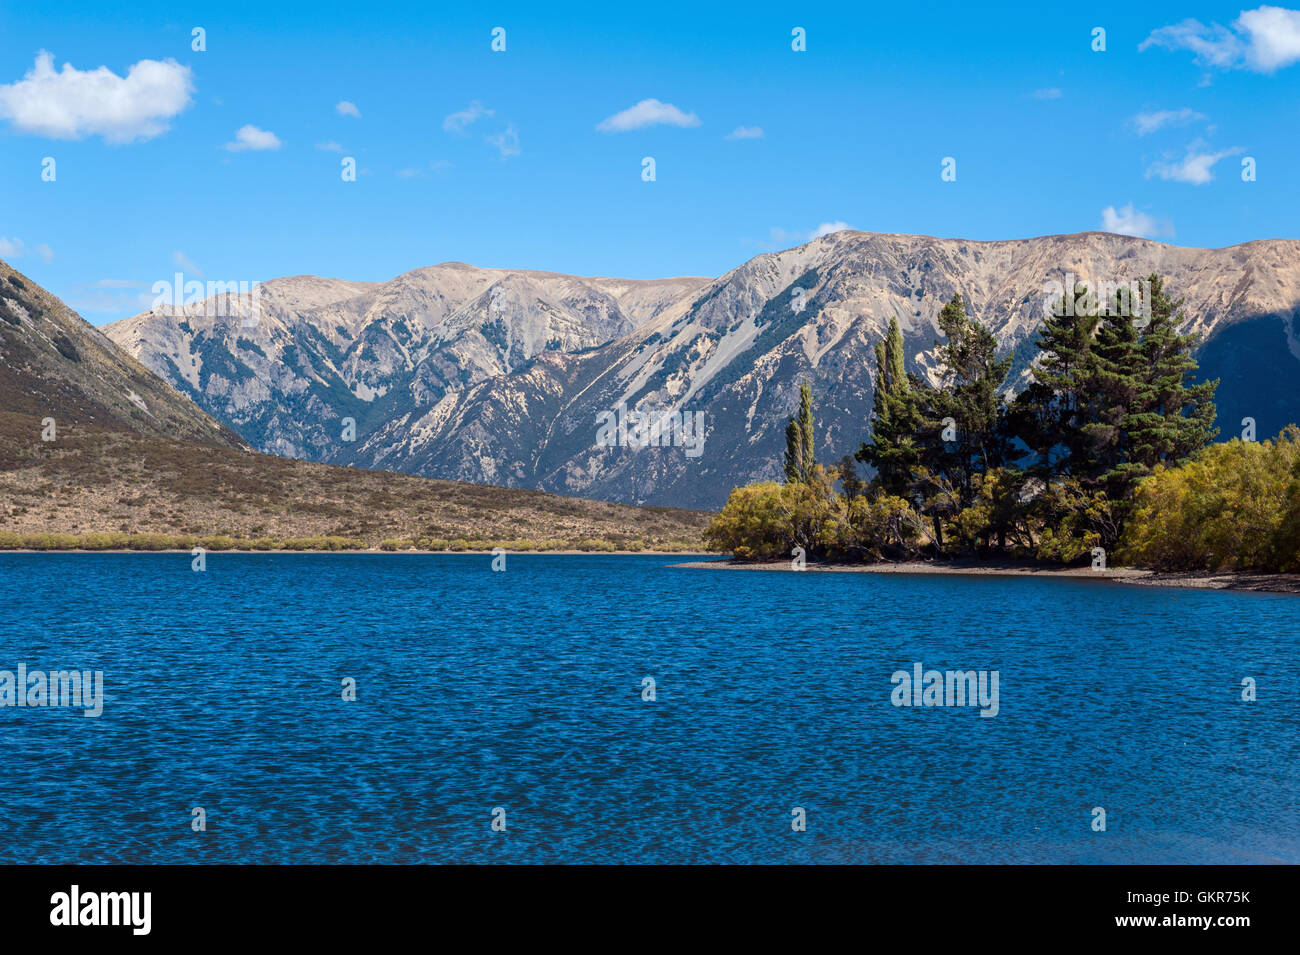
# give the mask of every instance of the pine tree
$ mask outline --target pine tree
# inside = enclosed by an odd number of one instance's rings
[[[1124,426],[1131,443],[1128,455],[1132,477],[1148,473],[1156,464],[1180,462],[1209,443],[1219,433],[1213,424],[1216,412],[1213,398],[1218,385],[1218,379],[1189,386],[1186,382],[1199,366],[1191,353],[1199,340],[1195,334],[1180,335],[1176,328],[1184,321],[1183,300],[1174,301],[1165,293],[1160,277],[1153,274],[1150,278],[1150,319],[1142,335],[1140,347],[1142,374],[1137,390],[1135,411],[1126,416]]]
[[[887,337],[876,345],[877,366],[885,383],[886,391],[893,392],[907,387],[902,334],[896,317],[891,317]]]
[[[803,483],[801,464],[803,456],[802,443],[802,433],[793,415],[788,421],[786,429],[786,447],[784,459],[784,468],[786,483],[790,484]]]
[[[786,448],[784,462],[786,483],[806,483],[813,473],[815,465],[813,407],[811,390],[806,380],[800,387],[800,405],[796,414],[789,419],[786,430]]]
[[[813,401],[810,387],[806,381],[801,385],[801,396],[799,416],[802,431],[803,447],[803,458],[802,467],[805,480],[811,479],[816,464],[815,455]]]
[[[1088,467],[1089,447],[1085,429],[1091,398],[1091,379],[1095,364],[1094,337],[1101,317],[1081,307],[1077,287],[1068,293],[1073,300],[1073,307],[1068,307],[1064,296],[1054,316],[1045,321],[1036,343],[1040,353],[1038,362],[1030,368],[1033,381],[1013,402],[1012,425],[1014,432],[1035,453],[1037,470],[1046,473],[1075,473]]]
[[[1126,490],[1123,478],[1130,452],[1129,420],[1137,405],[1142,372],[1139,336],[1131,315],[1112,310],[1099,325],[1093,350],[1093,360],[1085,379],[1088,394],[1081,402],[1077,428],[1087,444],[1077,451],[1071,472],[1092,487],[1100,486],[1115,496],[1123,496]]]
[[[961,507],[968,507],[973,500],[974,476],[1004,465],[1010,450],[1004,425],[1005,401],[1000,391],[1011,365],[1011,357],[996,359],[997,340],[982,324],[967,315],[963,298],[958,292],[940,311],[939,324],[947,340],[937,345],[942,386],[935,395],[933,416],[939,419],[950,418],[955,425],[954,441],[944,443],[942,452],[936,446],[931,469],[946,476],[956,488]]]
[[[876,468],[878,484],[890,495],[900,496],[906,495],[923,455],[923,437],[926,427],[923,411],[923,387],[919,381],[905,372],[902,335],[896,319],[892,319],[885,339],[875,345],[876,376],[873,398],[870,443],[864,442],[856,453],[857,459]]]

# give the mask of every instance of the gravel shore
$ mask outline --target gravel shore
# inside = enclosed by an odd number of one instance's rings
[[[991,576],[1038,576],[1088,579],[1138,585],[1197,589],[1240,590],[1277,593],[1300,593],[1300,575],[1223,572],[1163,572],[1118,566],[1097,571],[1089,567],[1050,568],[1027,563],[966,561],[960,562],[914,562],[864,564],[808,564],[804,572],[820,572],[886,574]],[[729,559],[693,561],[672,565],[681,568],[728,570],[793,571],[790,561],[739,562]]]

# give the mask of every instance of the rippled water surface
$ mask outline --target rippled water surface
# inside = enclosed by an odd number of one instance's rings
[[[0,554],[0,668],[104,670],[106,704],[99,719],[69,709],[0,707],[0,860],[15,862],[1299,862],[1300,597],[1132,587],[1086,580],[717,571],[673,568],[674,557],[511,555],[504,574],[479,555],[208,555],[206,573],[191,572],[189,555],[38,555]],[[1000,711],[991,719],[972,708],[893,707],[891,673],[920,661],[928,668],[999,670]],[[791,807],[807,810],[808,831],[791,831]],[[342,678],[357,679],[358,701],[342,701]],[[191,831],[194,806],[207,810],[208,831]],[[1241,701],[1241,680],[1257,680],[1258,701]],[[1093,807],[1107,810],[1107,831],[1092,832]],[[656,679],[657,701],[641,700],[643,677]],[[506,832],[491,831],[494,808],[506,809]]]

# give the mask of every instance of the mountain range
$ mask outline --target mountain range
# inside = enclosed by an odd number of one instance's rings
[[[698,548],[707,513],[583,500],[525,489],[482,486],[344,467],[254,452],[248,443],[121,349],[38,284],[0,261],[0,548],[190,548],[196,539],[215,549],[411,548],[464,549],[498,542],[519,549]]]
[[[1184,330],[1199,333],[1201,376],[1221,378],[1218,405],[1224,437],[1239,432],[1243,417],[1253,418],[1262,437],[1300,418],[1300,240],[1263,240],[1217,250],[1183,248],[1139,238],[1097,232],[1005,241],[982,241],[841,231],[784,251],[760,254],[717,279],[684,277],[646,281],[594,278],[443,263],[376,284],[301,276],[264,282],[256,325],[218,315],[213,300],[188,308],[165,305],[105,327],[106,336],[259,450],[286,456],[632,503],[717,508],[736,485],[780,475],[785,420],[797,404],[800,382],[809,380],[817,403],[817,455],[828,462],[853,451],[867,434],[876,344],[897,318],[912,371],[934,378],[939,307],[958,292],[1014,360],[1010,388],[1025,382],[1054,282],[1129,283],[1155,272],[1186,306]],[[648,420],[700,415],[704,445],[601,440],[601,423],[636,414]]]

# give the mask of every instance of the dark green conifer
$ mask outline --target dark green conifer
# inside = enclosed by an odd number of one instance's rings
[[[874,386],[870,441],[863,443],[856,453],[857,459],[875,468],[880,486],[890,495],[906,495],[916,469],[921,462],[926,424],[923,411],[922,384],[905,372],[902,335],[896,319],[891,318],[890,328],[885,339],[876,344],[876,377]]]
[[[963,298],[958,292],[939,312],[939,324],[947,340],[943,344],[937,343],[941,386],[935,395],[933,415],[943,429],[943,418],[951,419],[953,441],[944,440],[942,452],[936,448],[931,470],[945,474],[957,489],[961,507],[971,504],[975,474],[1003,466],[1010,450],[1004,422],[1005,402],[1001,389],[1011,365],[1011,356],[998,360],[996,338],[982,324],[967,315]]]

